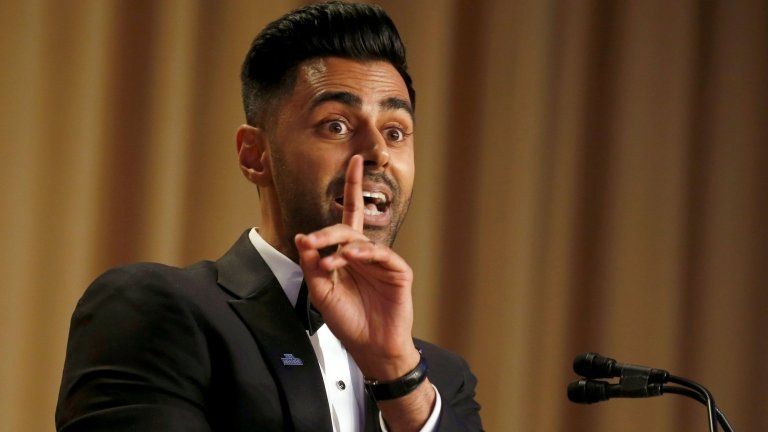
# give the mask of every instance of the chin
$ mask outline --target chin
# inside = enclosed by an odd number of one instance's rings
[[[390,227],[370,227],[366,226],[364,229],[364,234],[371,240],[378,244],[382,244],[392,248],[395,239],[395,235],[391,231]]]

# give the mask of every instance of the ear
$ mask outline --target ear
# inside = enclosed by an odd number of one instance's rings
[[[261,129],[245,124],[237,128],[236,137],[236,142],[239,162],[241,171],[245,177],[258,186],[263,187],[272,183],[269,151],[268,150],[266,133]]]

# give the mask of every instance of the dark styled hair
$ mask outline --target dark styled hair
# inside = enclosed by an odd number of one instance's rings
[[[415,91],[408,73],[404,46],[395,25],[383,9],[374,5],[350,3],[332,1],[299,8],[268,24],[254,39],[243,63],[241,74],[243,103],[247,121],[250,125],[263,127],[268,119],[267,113],[274,111],[274,104],[292,91],[296,81],[298,65],[307,60],[324,57],[338,57],[362,61],[379,60],[389,62],[401,75],[407,87],[413,109],[415,106]]]

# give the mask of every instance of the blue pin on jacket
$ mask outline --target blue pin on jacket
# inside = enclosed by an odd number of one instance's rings
[[[281,359],[282,363],[286,366],[301,366],[303,365],[303,361],[299,358],[294,356],[294,355],[289,353],[285,353]]]

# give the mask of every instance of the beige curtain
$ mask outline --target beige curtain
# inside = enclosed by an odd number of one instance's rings
[[[762,0],[705,1],[475,0],[380,1],[396,20],[406,41],[419,97],[416,199],[397,246],[416,271],[416,333],[465,355],[481,381],[477,391],[488,431],[672,431],[705,429],[705,409],[675,394],[651,400],[613,401],[593,406],[572,406],[565,397],[565,385],[576,378],[569,365],[575,354],[593,349],[625,361],[663,367],[708,385],[738,431],[768,430],[768,20],[768,3]],[[0,242],[0,269],[4,283],[0,295],[0,431],[51,431],[71,311],[88,282],[110,266],[143,259],[181,265],[219,256],[244,228],[258,224],[258,194],[238,173],[232,133],[242,120],[237,72],[250,40],[265,23],[301,3],[297,1],[180,1],[21,0],[0,2]]]

